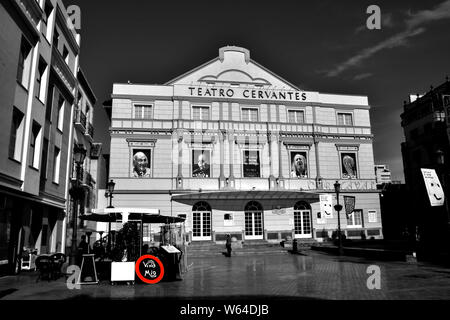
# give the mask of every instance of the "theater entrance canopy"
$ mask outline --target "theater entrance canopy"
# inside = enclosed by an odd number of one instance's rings
[[[204,192],[187,193],[172,196],[172,200],[184,204],[193,205],[199,201],[205,201],[210,203],[214,208],[214,201],[234,201],[238,200],[245,201],[269,201],[275,204],[278,202],[283,203],[288,202],[304,201],[310,203],[314,203],[319,201],[319,194],[317,193],[305,191],[290,191],[286,190],[280,191],[262,191],[253,190],[249,191],[226,191]]]

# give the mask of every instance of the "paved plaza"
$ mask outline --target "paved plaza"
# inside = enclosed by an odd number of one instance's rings
[[[225,257],[195,258],[188,260],[189,268],[182,281],[163,282],[153,285],[138,284],[132,285],[121,284],[112,286],[106,280],[97,285],[83,285],[80,290],[68,290],[64,277],[54,281],[42,281],[36,282],[37,274],[26,272],[18,276],[11,276],[0,278],[0,298],[5,300],[40,299],[48,300],[83,299],[150,299],[167,298],[222,299],[226,297],[234,299],[247,298],[304,299],[361,300],[398,299],[450,299],[450,270],[440,267],[422,263],[414,264],[403,262],[378,262],[352,257],[339,257],[312,251],[305,251],[304,255],[281,254]],[[372,265],[379,265],[381,273],[381,289],[369,290],[367,286],[368,273],[367,268]]]

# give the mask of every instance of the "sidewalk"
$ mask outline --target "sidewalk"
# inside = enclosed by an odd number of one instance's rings
[[[52,282],[43,281],[35,282],[37,275],[33,273],[24,273],[20,275],[0,278],[0,299],[11,300],[25,300],[29,299],[50,300],[79,299],[176,299],[223,299],[227,298],[242,299],[250,298],[263,299],[304,299],[369,300],[392,299],[396,300],[411,299],[437,299],[448,300],[450,296],[450,270],[427,264],[410,264],[403,262],[369,261],[361,258],[344,256],[338,257],[306,249],[302,255],[291,254],[271,256],[249,256],[194,258],[188,260],[189,271],[183,275],[183,280],[174,282],[161,282],[154,285],[136,284],[131,286],[123,285],[111,286],[106,280],[97,285],[83,285],[80,290],[68,290],[64,277]],[[380,267],[381,290],[369,290],[367,286],[368,270],[369,265],[376,265]]]

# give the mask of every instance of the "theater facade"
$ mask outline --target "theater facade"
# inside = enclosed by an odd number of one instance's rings
[[[289,238],[322,241],[332,236],[338,225],[337,214],[333,208],[336,203],[334,184],[337,180],[341,184],[340,203],[344,203],[344,196],[355,196],[355,208],[347,217],[345,211],[341,212],[341,226],[348,238],[383,238],[379,196],[376,186],[368,97],[363,96],[331,94],[303,90],[252,60],[248,49],[227,46],[220,49],[218,57],[162,85],[128,84],[113,84],[112,100],[110,176],[116,183],[113,206],[122,207],[157,208],[161,214],[186,217],[186,234],[189,241],[208,241],[223,242],[227,233],[241,241],[254,240],[276,242]]]

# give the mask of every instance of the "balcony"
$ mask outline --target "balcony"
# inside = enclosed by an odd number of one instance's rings
[[[52,68],[53,70],[72,95],[73,96],[75,91],[76,81],[74,74],[71,69],[66,63],[58,50],[54,47],[52,47]]]
[[[75,126],[81,131],[84,132],[86,132],[87,128],[87,119],[85,114],[79,109],[77,109],[76,112]]]
[[[230,131],[277,132],[288,132],[303,133],[327,135],[368,136],[372,135],[371,127],[367,126],[343,126],[316,124],[309,123],[299,124],[276,122],[250,122],[226,120],[221,121],[207,120],[203,121],[189,120],[175,120],[153,119],[112,119],[112,128],[139,129],[148,129],[165,130],[178,129],[190,131],[194,130],[223,131],[232,130]]]
[[[92,143],[93,139],[94,133],[94,128],[92,124],[91,123],[87,123],[87,127],[85,132],[85,136],[87,136],[91,141]]]

